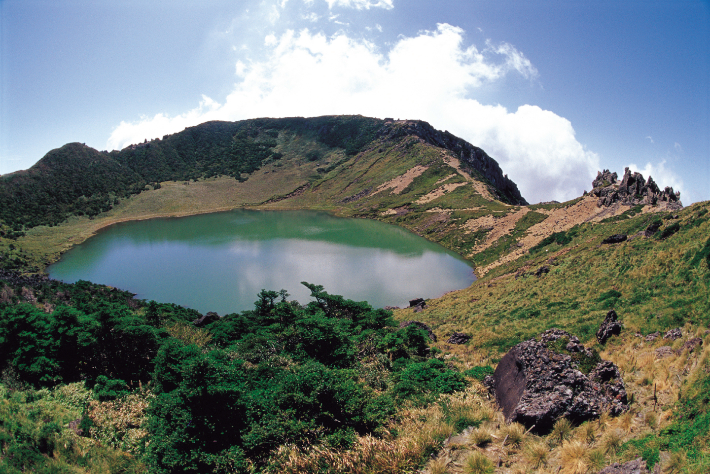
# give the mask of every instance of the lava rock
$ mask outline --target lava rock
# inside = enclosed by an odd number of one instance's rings
[[[663,223],[659,220],[652,223],[647,227],[643,233],[646,238],[649,238],[656,234],[656,233],[660,228],[662,224]]]
[[[414,299],[409,301],[409,307],[414,307],[421,306],[425,305],[425,300],[421,298],[416,298]]]
[[[662,346],[655,349],[655,357],[659,359],[662,359],[670,356],[674,354],[674,353],[673,349],[669,346]]]
[[[663,337],[665,339],[675,340],[681,338],[682,336],[682,332],[681,328],[676,328],[668,331]]]
[[[575,336],[558,329],[551,329],[542,334],[538,340],[532,339],[514,346],[500,361],[492,377],[483,382],[492,391],[507,421],[521,423],[534,432],[541,434],[549,432],[555,421],[561,417],[566,417],[576,423],[599,417],[605,410],[615,417],[628,409],[627,396],[618,368],[611,362],[601,360],[587,376],[581,372],[571,355],[555,352],[548,347],[563,337],[567,339],[565,350],[578,359],[593,360],[593,354],[581,344]]]
[[[607,314],[604,320],[598,329],[596,336],[600,344],[605,344],[610,337],[614,335],[619,335],[621,330],[621,325],[618,321],[618,317],[615,311],[612,308]]]
[[[410,320],[412,321],[405,321],[399,324],[399,329],[405,328],[411,325],[415,325],[420,328],[426,330],[430,338],[433,342],[437,342],[437,338],[430,327],[426,324],[418,321]]]
[[[448,338],[447,343],[452,344],[459,344],[457,345],[465,344],[473,337],[471,336],[463,333],[459,333],[455,332]]]
[[[627,240],[627,235],[623,234],[615,234],[604,239],[601,243],[604,244],[614,244],[623,242]]]
[[[686,341],[683,346],[682,345],[681,351],[686,350],[690,353],[692,353],[695,349],[703,344],[703,340],[701,338],[695,337],[697,338],[692,338]]]
[[[550,269],[548,266],[542,266],[534,272],[535,276],[539,277],[545,274],[549,273]]]
[[[649,334],[645,337],[645,341],[647,342],[651,342],[653,341],[660,336],[660,333],[658,331],[656,332]]]

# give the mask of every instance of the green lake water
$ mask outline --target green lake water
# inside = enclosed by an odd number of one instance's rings
[[[359,301],[367,301],[375,307],[407,306],[409,299],[437,297],[448,291],[468,287],[475,279],[471,266],[456,254],[398,227],[371,220],[338,218],[322,212],[302,211],[256,211],[238,210],[179,218],[155,219],[117,224],[103,230],[96,236],[73,248],[48,269],[50,277],[67,282],[85,280],[112,286],[136,293],[138,298],[179,304],[203,312],[214,311],[222,315],[252,308],[260,290],[287,290],[291,298],[303,303],[310,301],[310,291],[299,283],[303,281],[324,286],[325,291]]]

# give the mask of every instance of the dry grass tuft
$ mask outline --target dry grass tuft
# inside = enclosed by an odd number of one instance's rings
[[[522,446],[523,443],[526,436],[526,429],[522,424],[518,423],[511,423],[503,428],[502,431],[503,437],[504,435],[506,439],[505,444],[518,448]]]
[[[572,435],[572,424],[567,418],[561,418],[556,421],[550,434],[549,433],[549,438],[554,445],[562,444],[565,441],[570,439]]]
[[[464,474],[493,474],[495,469],[494,463],[483,453],[476,451],[471,454],[465,461],[463,465],[463,470]]]
[[[569,474],[579,474],[586,473],[589,468],[587,457],[587,447],[581,442],[575,440],[571,441],[565,442],[560,449],[560,460],[562,467],[561,472]]]
[[[451,461],[449,457],[444,455],[445,456],[440,455],[437,458],[430,460],[427,466],[429,474],[446,474],[448,466]]]
[[[585,443],[590,446],[594,445],[597,435],[597,428],[593,422],[587,422],[580,426],[577,432],[578,439],[583,443]]]
[[[533,467],[537,469],[547,464],[548,456],[550,451],[548,446],[542,442],[529,443],[525,450],[525,460]]]
[[[623,442],[624,434],[621,430],[616,429],[608,432],[604,435],[601,441],[601,445],[603,450],[606,454],[616,454]]]
[[[491,443],[493,439],[491,431],[487,428],[482,426],[474,429],[469,435],[469,440],[472,444],[476,446],[483,447]]]
[[[658,427],[658,417],[656,413],[652,411],[650,411],[645,414],[644,419],[644,423],[650,428],[655,431]]]
[[[601,469],[608,464],[604,452],[599,449],[594,449],[587,452],[587,462],[590,469],[597,471]]]

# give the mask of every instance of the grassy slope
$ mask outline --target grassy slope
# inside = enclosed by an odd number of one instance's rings
[[[678,232],[663,240],[638,235],[657,215],[644,214],[620,221],[583,225],[568,245],[550,244],[536,253],[498,268],[467,288],[428,302],[428,308],[415,316],[407,309],[396,311],[396,317],[401,320],[416,318],[431,325],[442,342],[455,330],[473,335],[471,343],[461,347],[439,342],[437,347],[454,355],[452,360],[464,369],[476,366],[493,365],[508,348],[551,327],[559,327],[578,335],[584,344],[599,350],[603,358],[611,360],[618,365],[633,401],[630,415],[575,429],[569,443],[557,443],[549,436],[544,439],[528,436],[525,449],[508,450],[494,444],[483,451],[492,459],[502,458],[508,466],[523,470],[533,468],[529,450],[542,442],[549,450],[544,467],[555,473],[558,465],[568,472],[595,470],[613,461],[626,461],[642,455],[649,465],[660,463],[667,469],[675,466],[677,472],[706,472],[710,466],[709,431],[707,393],[702,394],[707,385],[710,308],[710,212],[710,202],[696,204],[677,213],[678,219],[666,219],[661,231],[679,224]],[[596,341],[595,332],[610,308],[615,309],[624,327],[622,334],[602,347]],[[668,329],[682,327],[683,337],[676,341],[659,338],[649,342],[642,337],[660,330],[661,337]],[[601,245],[603,238],[621,232],[635,237],[621,244]],[[474,450],[467,444],[441,454],[461,460]],[[695,336],[704,339],[704,345],[690,354],[682,349],[684,343]],[[584,438],[586,428],[594,439],[582,443],[581,455],[574,454],[572,441]],[[655,350],[668,345],[674,352],[661,357]],[[538,277],[533,273],[544,265],[551,270]],[[677,433],[687,433],[685,438],[678,439]],[[450,465],[448,472],[460,472]]]

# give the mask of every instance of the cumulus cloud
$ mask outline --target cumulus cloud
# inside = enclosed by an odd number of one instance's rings
[[[464,44],[464,30],[447,24],[439,24],[435,31],[424,31],[413,37],[402,37],[386,51],[365,39],[353,39],[343,32],[330,37],[306,29],[268,36],[265,41],[266,54],[259,58],[241,61],[236,65],[237,81],[233,90],[221,104],[205,96],[197,108],[172,118],[163,113],[134,122],[122,122],[113,132],[108,143],[109,148],[121,148],[129,144],[175,132],[208,120],[235,120],[258,117],[313,116],[335,114],[359,114],[381,118],[388,117],[426,120],[438,129],[445,129],[484,149],[518,185],[527,201],[566,200],[579,196],[589,184],[599,168],[598,157],[576,141],[574,128],[567,119],[533,105],[522,105],[512,112],[499,105],[485,105],[475,99],[476,88],[501,80],[510,74],[529,79],[537,78],[538,72],[523,53],[507,43],[495,45],[489,43],[482,49]]]

